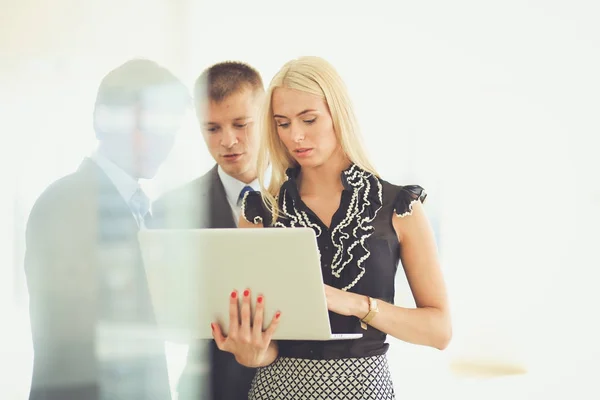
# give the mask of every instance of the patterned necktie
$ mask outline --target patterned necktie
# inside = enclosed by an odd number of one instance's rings
[[[249,186],[245,186],[241,191],[239,195],[237,203],[239,207],[240,206],[241,206],[243,199],[246,193],[254,190],[253,188]]]
[[[140,187],[138,188],[130,200],[130,204],[134,212],[137,222],[140,227],[144,226],[147,217],[149,217],[150,202],[147,196]]]

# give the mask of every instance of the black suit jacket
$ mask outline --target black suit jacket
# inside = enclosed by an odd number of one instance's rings
[[[159,198],[153,205],[153,214],[156,227],[178,229],[231,228],[236,227],[231,208],[227,200],[224,188],[215,166],[203,176]],[[255,374],[255,369],[244,367],[237,362],[232,354],[221,351],[217,348],[215,342],[211,341],[199,341],[190,347],[187,364],[179,385],[179,400],[199,399],[226,400],[247,400],[251,382]]]
[[[128,206],[110,180],[92,160],[86,159],[76,172],[53,183],[37,200],[28,219],[26,237],[25,270],[30,299],[30,315],[34,354],[34,363],[30,400],[126,400],[171,399],[163,344],[156,327],[137,238],[138,226]]]

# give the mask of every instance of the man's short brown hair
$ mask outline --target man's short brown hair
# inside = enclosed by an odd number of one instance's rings
[[[228,61],[215,64],[203,71],[194,84],[194,96],[196,108],[208,101],[220,102],[229,96],[245,88],[249,88],[255,91],[264,91],[263,81],[258,71],[243,62]]]

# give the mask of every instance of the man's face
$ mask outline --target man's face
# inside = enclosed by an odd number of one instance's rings
[[[211,101],[199,111],[201,129],[209,151],[219,166],[229,175],[245,183],[249,183],[256,178],[258,148],[259,144],[259,136],[255,128],[255,122],[258,117],[258,111],[260,106],[261,94],[249,88],[244,88],[219,102]]]

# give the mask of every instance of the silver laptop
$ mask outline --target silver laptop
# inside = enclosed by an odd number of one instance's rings
[[[362,337],[362,333],[331,333],[315,233],[309,228],[277,229],[245,229],[151,230],[141,230],[138,235],[157,321],[167,340],[188,342],[195,339],[212,339],[210,322],[218,322],[226,335],[229,328],[229,297],[233,289],[238,290],[240,301],[243,291],[250,288],[253,304],[258,294],[265,295],[265,317],[263,329],[267,328],[275,313],[280,309],[282,316],[273,340],[335,340],[356,339]]]

